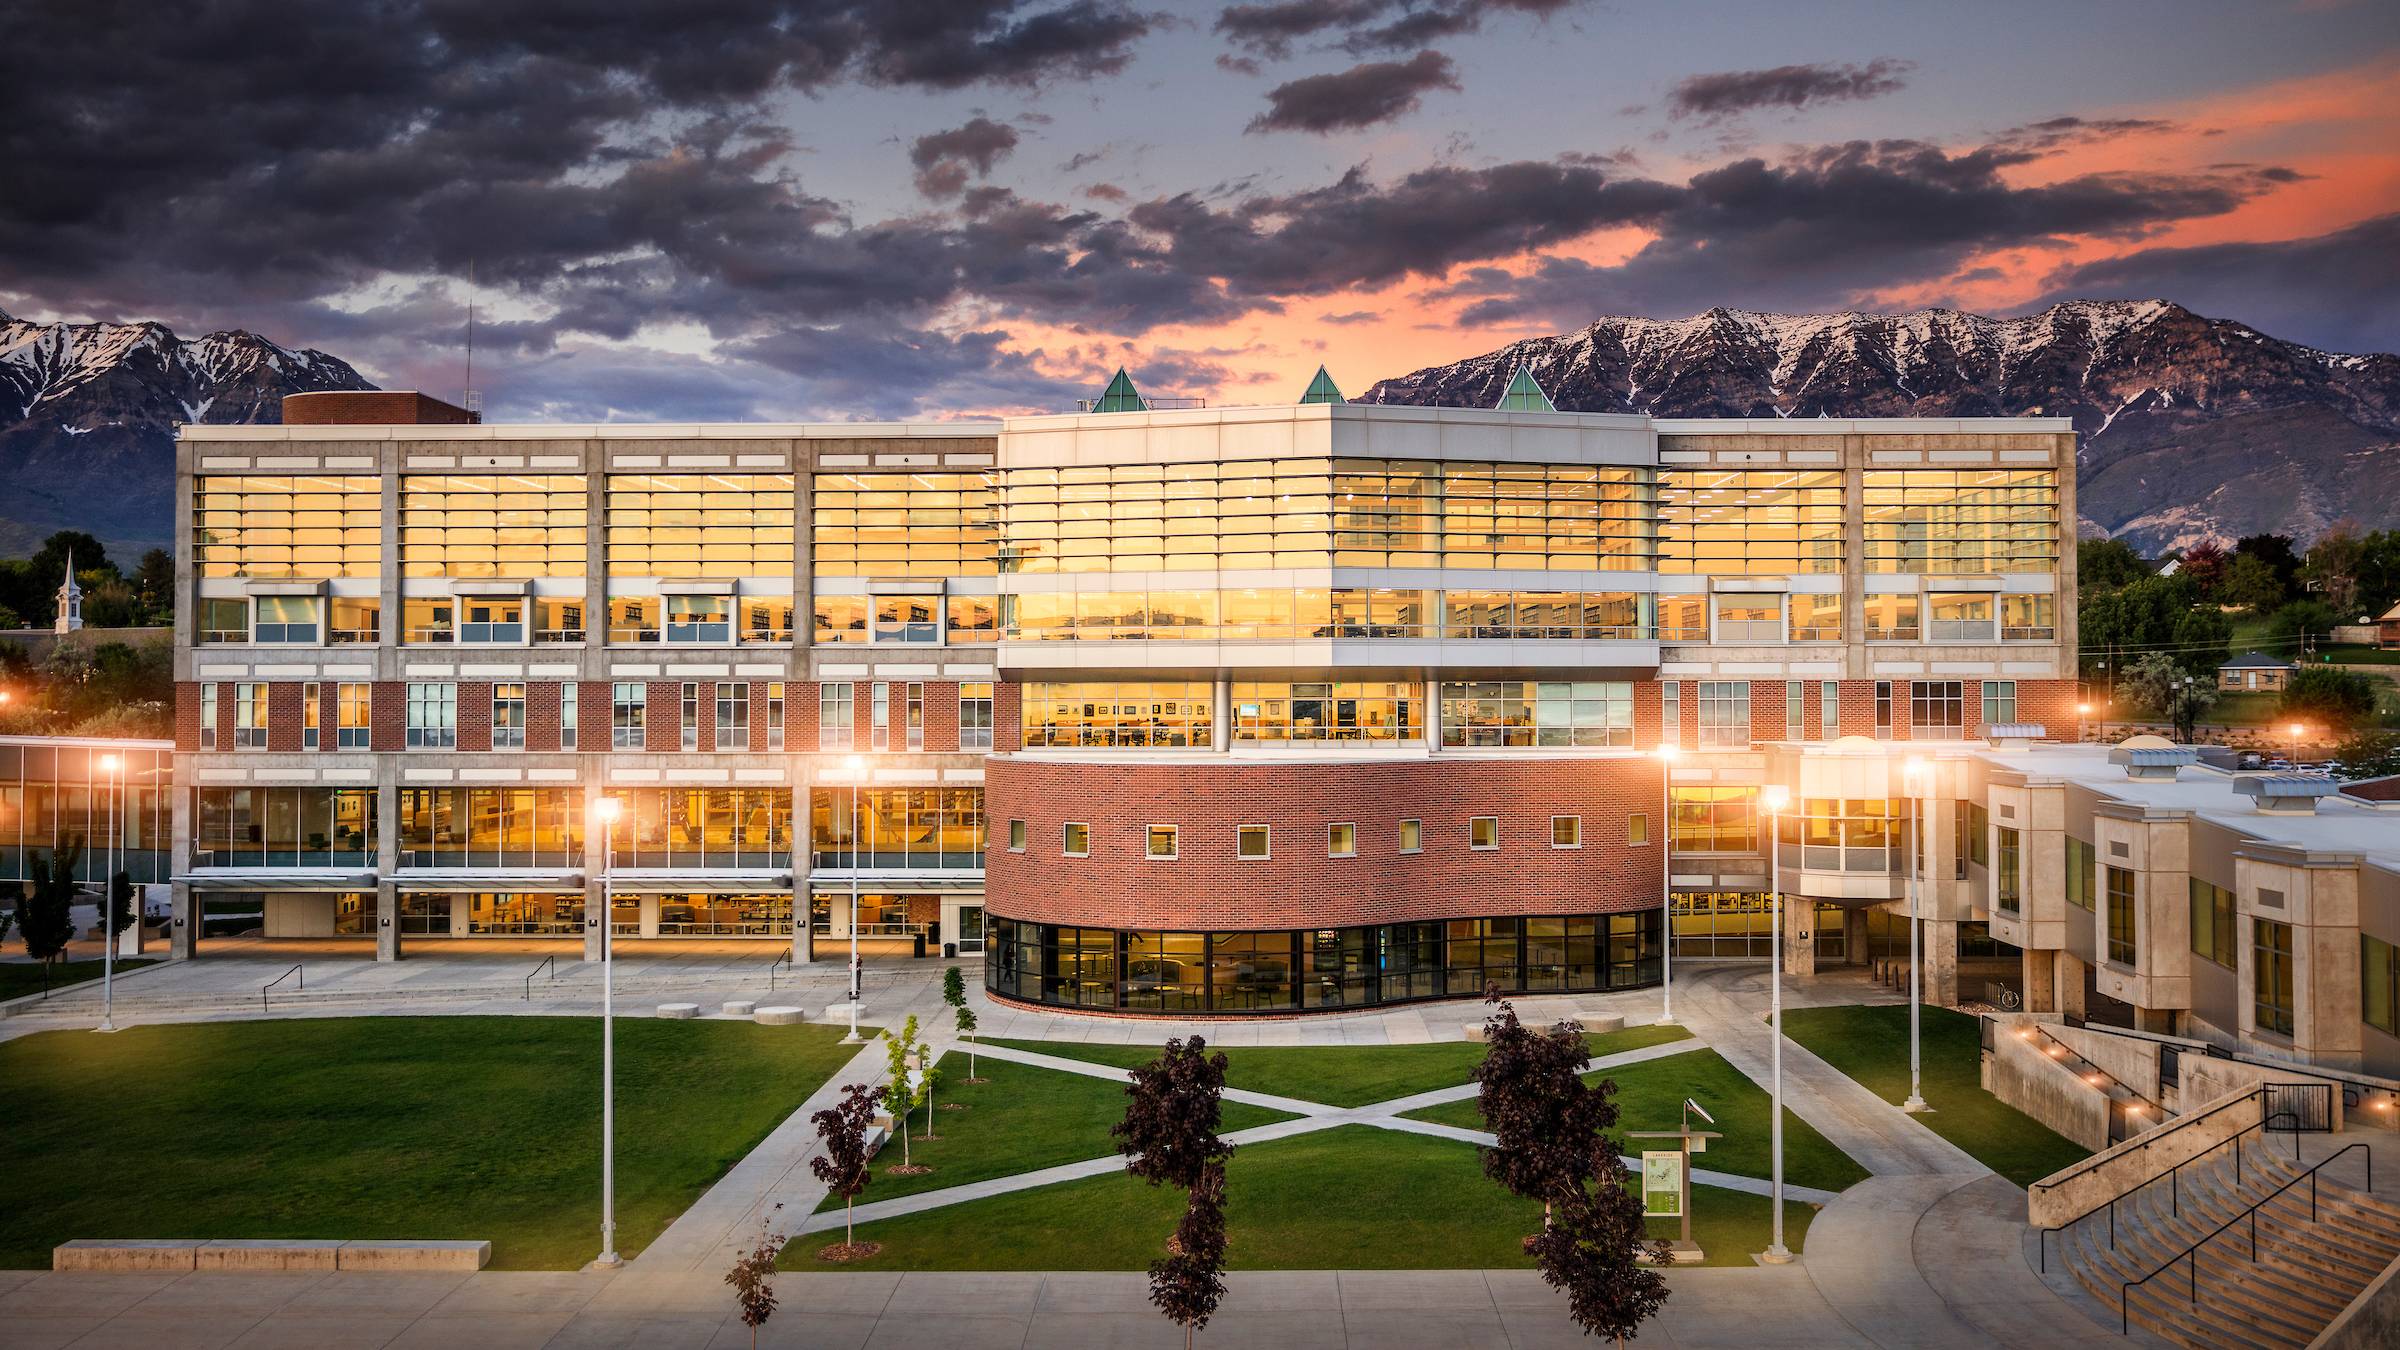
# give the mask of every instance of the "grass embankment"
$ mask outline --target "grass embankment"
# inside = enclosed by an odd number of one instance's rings
[[[73,985],[103,979],[104,963],[101,958],[50,963],[23,961],[0,962],[0,1001],[43,992],[46,987],[54,995]],[[120,958],[115,963],[115,970],[120,975],[132,969],[158,964],[155,958]]]

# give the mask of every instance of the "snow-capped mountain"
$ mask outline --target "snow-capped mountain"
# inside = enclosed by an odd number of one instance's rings
[[[2371,528],[2400,525],[2400,356],[2332,354],[2269,337],[2237,322],[2207,318],[2165,301],[2069,301],[2025,317],[1998,319],[1941,309],[1902,314],[1778,315],[1719,309],[1678,321],[1610,317],[1572,334],[1515,343],[1485,355],[1377,383],[1362,402],[1494,406],[1515,367],[1526,365],[1563,411],[1646,412],[1657,416],[2068,416],[2081,434],[2079,507],[2087,526],[2154,554],[2198,541],[2272,530],[2309,539],[2345,517]]]
[[[33,324],[0,313],[0,556],[22,554],[58,528],[86,529],[126,555],[172,541],[173,427],[177,422],[279,422],[281,396],[294,392],[374,388],[348,364],[321,351],[289,349],[245,331],[220,332],[185,341],[160,324]]]

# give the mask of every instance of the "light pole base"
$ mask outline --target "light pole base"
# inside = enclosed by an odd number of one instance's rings
[[[1756,1257],[1761,1264],[1780,1265],[1793,1263],[1797,1258],[1789,1249],[1778,1245],[1773,1245]]]
[[[1902,1103],[1901,1109],[1905,1112],[1913,1114],[1930,1112],[1932,1109],[1921,1096],[1912,1095]]]
[[[612,1251],[602,1254],[590,1263],[589,1269],[613,1271],[622,1268],[624,1264],[623,1259],[617,1254]]]
[[[95,1032],[106,1033],[116,1033],[121,1029],[111,1021],[105,1021],[95,1028]]]

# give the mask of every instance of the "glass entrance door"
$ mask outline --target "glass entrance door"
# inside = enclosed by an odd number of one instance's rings
[[[968,955],[981,953],[983,949],[984,913],[982,906],[961,906],[958,912],[956,946],[959,955]]]

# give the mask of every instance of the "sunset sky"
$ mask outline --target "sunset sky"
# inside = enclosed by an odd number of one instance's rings
[[[493,419],[807,419],[1059,410],[1127,364],[1148,391],[1228,402],[1289,401],[1323,360],[1344,389],[1619,313],[1675,319],[1718,305],[1763,310],[1956,308],[2015,314],[2064,297],[2158,297],[2336,351],[2400,350],[2400,5],[2388,1],[1582,4],[1572,0],[1298,0],[1152,7],[1109,0],[656,0],[608,5],[451,0],[326,4],[19,5],[0,49],[0,309],[27,319],[159,319],[186,336],[236,326],[345,357],[382,384],[459,395],[466,302],[478,305],[475,382]]]

